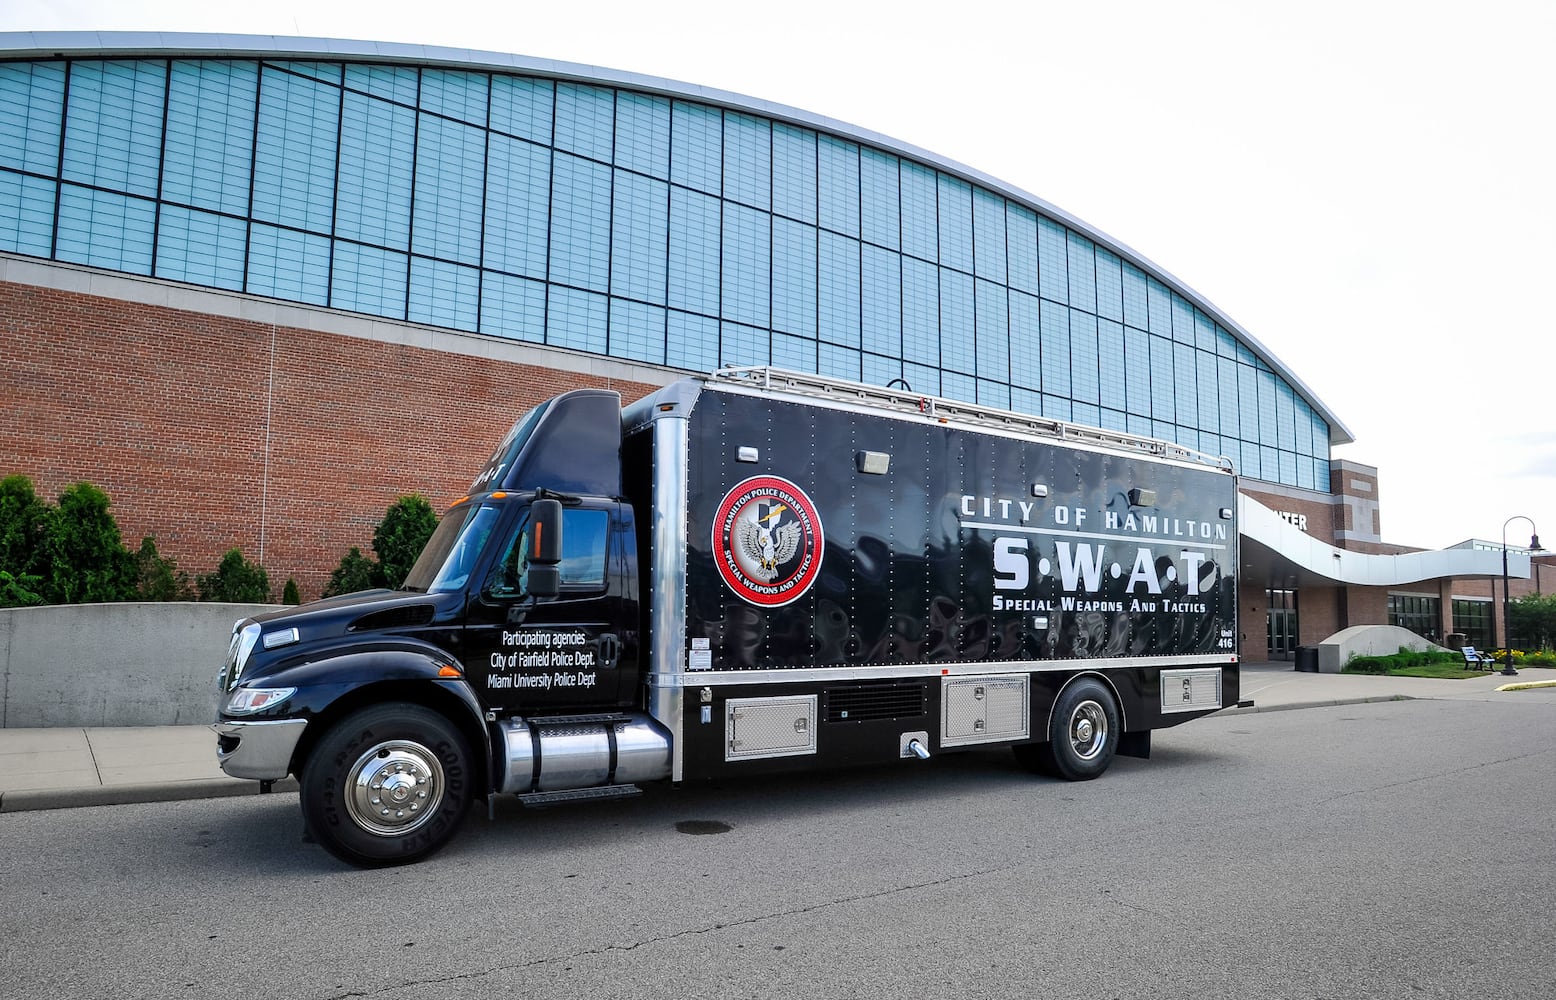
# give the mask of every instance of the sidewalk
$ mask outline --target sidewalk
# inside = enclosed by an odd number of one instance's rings
[[[9,812],[259,794],[259,782],[229,778],[216,765],[215,736],[206,725],[121,728],[0,729],[0,812]],[[1241,665],[1240,699],[1254,702],[1253,707],[1225,709],[1223,715],[1409,699],[1497,700],[1519,698],[1523,692],[1496,690],[1506,684],[1537,684],[1546,689],[1538,697],[1556,702],[1556,669],[1527,667],[1515,679],[1496,672],[1463,680],[1442,680],[1296,672],[1289,662]],[[295,778],[276,782],[275,791],[296,791]]]

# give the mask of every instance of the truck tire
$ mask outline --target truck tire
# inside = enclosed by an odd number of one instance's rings
[[[364,867],[404,864],[423,859],[445,845],[458,830],[472,799],[470,753],[466,739],[451,721],[430,709],[410,704],[390,703],[359,710],[340,720],[318,741],[305,765],[300,784],[301,805],[308,830],[321,845],[341,860]]]
[[[1116,752],[1120,730],[1119,711],[1111,693],[1100,681],[1086,677],[1065,688],[1055,704],[1052,719],[1051,742],[1021,745],[1014,748],[1018,762],[1040,774],[1075,781],[1095,779],[1106,771]]]

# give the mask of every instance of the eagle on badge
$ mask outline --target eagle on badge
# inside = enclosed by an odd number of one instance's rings
[[[739,543],[744,554],[759,564],[762,571],[767,574],[767,582],[772,582],[778,575],[777,566],[791,559],[798,550],[802,535],[801,524],[796,520],[774,527],[774,523],[788,507],[784,504],[779,504],[764,515],[756,515],[750,520],[741,520],[738,525]]]

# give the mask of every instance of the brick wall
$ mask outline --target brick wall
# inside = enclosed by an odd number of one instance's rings
[[[107,491],[127,546],[133,550],[147,534],[191,576],[213,570],[224,551],[235,546],[267,567],[276,594],[294,576],[305,599],[319,595],[338,559],[353,544],[370,553],[373,527],[398,495],[420,491],[440,510],[460,496],[499,439],[521,413],[550,395],[580,387],[612,387],[630,402],[656,387],[581,374],[12,283],[0,282],[0,474],[25,473],[51,502],[66,485],[87,479]]]

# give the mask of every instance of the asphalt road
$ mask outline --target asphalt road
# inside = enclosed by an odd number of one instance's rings
[[[452,847],[417,867],[356,872],[303,842],[295,794],[0,815],[0,996],[299,997],[940,997],[1533,998],[1556,994],[1556,697],[1510,703],[1414,701],[1211,718],[1159,734],[1152,761],[1120,759],[1101,781],[1074,785],[1028,776],[1004,753],[979,753],[875,770],[720,788],[652,789],[642,799],[533,812],[503,802],[493,823],[478,809]]]

